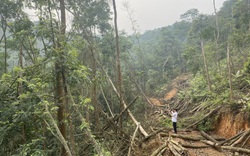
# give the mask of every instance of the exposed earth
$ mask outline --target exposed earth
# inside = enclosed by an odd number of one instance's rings
[[[153,156],[155,151],[158,150],[162,146],[167,145],[171,142],[179,144],[185,148],[186,152],[179,156],[185,155],[192,156],[235,156],[233,155],[245,156],[250,155],[243,152],[239,152],[225,149],[218,146],[209,145],[202,140],[206,140],[201,134],[201,132],[194,128],[194,129],[191,128],[188,130],[184,128],[188,125],[180,125],[184,129],[179,129],[178,134],[173,134],[171,126],[167,127],[158,127],[163,129],[150,138],[139,146],[138,147],[136,155],[145,156],[149,155]],[[176,101],[176,96],[179,89],[187,86],[187,82],[189,77],[188,75],[183,75],[175,79],[172,84],[165,89],[165,94],[160,96],[164,98],[150,98],[151,103],[155,106],[156,110],[151,116],[151,120],[154,125],[156,120],[157,121],[165,120],[167,118],[171,118],[165,114],[166,108],[174,108],[178,107],[180,114],[180,120],[188,121],[191,115],[195,115],[198,110],[202,110],[207,113],[204,106],[204,109],[196,105],[191,107],[188,102]],[[241,132],[245,132],[250,130],[249,114],[243,113],[240,108],[232,112],[232,109],[226,106],[225,106],[219,108],[216,112],[216,117],[213,123],[213,130],[206,132],[210,136],[215,139],[219,144],[226,140],[235,136]],[[250,135],[248,136],[242,144],[242,142],[236,147],[241,147],[245,149],[250,149]],[[165,152],[159,152],[158,155],[167,156],[171,156],[175,154],[169,150],[170,146],[165,146],[169,148],[165,149],[165,148],[161,150]],[[231,147],[232,143],[230,141],[222,145]],[[193,140],[185,139],[185,137],[192,138],[202,138],[199,140]],[[190,107],[186,107],[187,104]],[[153,127],[152,130],[154,132]]]

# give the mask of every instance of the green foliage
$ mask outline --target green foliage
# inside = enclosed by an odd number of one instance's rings
[[[35,139],[37,140],[33,140],[29,143],[25,144],[21,146],[20,147],[17,152],[19,153],[12,155],[15,156],[20,156],[18,155],[27,156],[44,156],[48,155],[47,151],[42,149],[44,148],[42,146],[44,142],[44,140],[42,139]]]
[[[202,131],[208,131],[213,130],[213,127],[214,123],[213,119],[209,118],[208,119],[203,121],[203,122],[198,125],[198,129]]]
[[[208,97],[212,95],[211,94],[208,89],[207,86],[206,82],[203,76],[199,74],[197,74],[190,82],[190,90],[185,91],[180,93],[180,97],[184,97],[183,96],[187,97],[192,98],[193,103],[194,102],[198,102],[203,100],[203,99]]]
[[[185,46],[185,49],[183,53],[182,54],[182,55],[187,62],[187,70],[194,74],[195,74],[201,70],[202,66],[202,62],[201,53],[197,46]],[[197,59],[192,59],[195,58]]]
[[[59,56],[64,59],[59,70],[64,74],[64,90],[71,94],[67,96],[68,103],[65,124],[73,126],[73,135],[82,134],[84,130],[92,131],[88,128],[92,125],[92,118],[88,123],[84,119],[78,120],[79,111],[84,117],[95,111],[89,97],[92,96],[91,87],[100,83],[108,101],[112,106],[112,111],[119,112],[119,100],[106,81],[100,68],[94,57],[98,59],[113,81],[117,79],[115,60],[115,42],[114,33],[109,23],[111,15],[108,1],[104,0],[96,1],[92,0],[84,1],[75,0],[67,2],[67,7],[73,15],[72,26],[67,27],[73,28],[65,34],[65,40],[61,43],[60,21],[54,13],[58,12],[59,3],[52,4],[48,1],[25,1],[26,5],[36,11],[39,21],[34,23],[22,10],[23,1],[2,0],[0,7],[0,11],[3,21],[1,27],[1,32],[7,27],[8,36],[6,45],[1,42],[0,57],[0,75],[2,75],[0,82],[0,155],[60,155],[61,144],[55,136],[56,132],[49,117],[49,112],[56,120],[56,113],[58,109],[55,87],[56,81],[54,65]],[[138,88],[148,95],[155,94],[162,91],[162,86],[172,79],[185,72],[193,73],[194,77],[190,83],[190,90],[184,91],[179,94],[179,98],[190,98],[194,102],[202,103],[202,107],[219,104],[230,103],[233,108],[239,108],[238,99],[247,99],[245,92],[249,92],[249,75],[250,71],[249,50],[249,2],[245,0],[240,1],[230,0],[225,2],[218,14],[219,30],[217,30],[215,16],[199,14],[199,10],[191,9],[182,15],[182,21],[177,22],[172,25],[146,32],[139,36],[139,43],[136,36],[128,36],[124,33],[120,32],[120,45],[123,74],[125,100],[130,101],[140,92]],[[211,76],[212,90],[208,90],[200,44],[202,38],[204,42],[204,46],[209,72]],[[232,89],[236,100],[230,101],[231,94],[228,80],[228,64],[226,58],[226,45],[230,45],[230,49],[232,76]],[[142,114],[148,109],[141,97],[132,107],[132,111],[138,118],[142,118]],[[9,55],[16,60],[10,67],[9,73],[3,74],[4,59],[3,50],[6,46]],[[77,155],[81,155],[87,137],[95,137],[86,135],[75,138]],[[199,125],[199,129],[208,130],[212,129],[213,120],[208,119]],[[96,86],[96,95],[101,107],[106,108],[104,97],[100,93],[100,89]],[[172,121],[168,118],[160,121],[163,126],[172,127]],[[242,63],[245,63],[243,75],[234,75],[238,71],[242,71]],[[22,67],[11,67],[16,65],[22,58],[23,62]],[[106,155],[113,155],[103,147],[102,151]],[[185,125],[185,121],[180,120],[178,127]],[[17,52],[23,55],[18,58],[12,56],[17,56]],[[244,104],[249,108],[249,99]],[[220,33],[219,38],[215,38],[218,31]],[[132,130],[127,127],[127,131]]]
[[[246,61],[244,67],[244,71],[248,74],[250,74],[250,59],[248,59],[247,63]],[[249,84],[250,84],[250,83],[249,82]]]
[[[199,13],[198,9],[191,9],[185,12],[185,13],[181,15],[181,19],[186,21],[191,22],[195,19],[196,19],[199,14]]]
[[[247,120],[248,118],[248,122],[250,122],[250,102],[248,100],[246,110],[248,116]]]
[[[93,27],[97,27],[100,31],[102,33],[108,32],[106,31],[110,29],[110,27],[111,27],[108,21],[110,20],[110,10],[109,5],[106,0],[102,0],[98,1],[91,0],[85,1],[73,0],[69,2],[70,6],[74,15],[73,24],[75,27],[82,28],[82,31],[84,31]]]
[[[102,149],[101,153],[106,156],[112,156],[112,154],[108,151],[107,150],[102,148],[101,151]],[[95,154],[95,156],[100,156],[96,154]]]
[[[166,117],[168,118],[161,118],[160,123],[161,126],[164,127],[172,128],[173,126],[172,122],[170,117]]]
[[[21,10],[22,9],[20,9],[23,5],[21,1],[20,1],[4,0],[1,1],[0,12],[3,18],[8,19],[8,20],[16,17]]]

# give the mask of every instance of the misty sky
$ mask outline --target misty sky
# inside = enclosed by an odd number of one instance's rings
[[[151,30],[173,24],[180,19],[180,15],[184,14],[187,11],[194,8],[198,9],[200,13],[207,14],[214,14],[213,0],[116,0],[117,5],[118,19],[119,30],[125,29],[125,32],[132,33],[132,25],[129,19],[128,13],[123,5],[124,2],[128,2],[130,10],[133,10],[133,20],[136,20],[137,30],[142,33],[147,30]],[[216,0],[216,9],[219,10],[223,4],[227,0]]]

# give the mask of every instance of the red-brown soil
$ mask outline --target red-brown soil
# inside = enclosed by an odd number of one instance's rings
[[[216,125],[215,133],[218,135],[228,138],[233,136],[244,130],[246,130],[250,128],[250,124],[248,120],[248,114],[243,112],[240,112],[236,113],[227,109],[226,111],[222,112],[221,111],[218,119]]]
[[[246,130],[250,128],[249,113],[242,113],[245,111],[240,111],[236,112],[230,108],[224,107],[218,113],[218,118],[215,120],[214,127],[213,135],[215,135],[226,139],[236,135],[241,131]],[[166,101],[170,101],[175,98],[181,86],[185,85],[188,78],[187,74],[182,76],[178,77],[174,80],[172,84],[165,89],[165,93],[162,97],[164,98],[150,98],[150,100],[155,107],[164,105]],[[172,132],[168,132],[168,136],[164,137],[160,137],[160,135],[155,136],[155,137],[150,139],[147,143],[142,144],[140,148],[136,150],[138,152],[137,155],[145,156],[150,155],[159,147],[166,141]],[[219,151],[211,147],[207,148],[196,149],[188,148],[188,153],[192,156],[230,156],[235,155],[228,151]],[[178,138],[172,138],[177,142],[195,145],[204,145],[204,143],[197,141],[188,141]],[[190,132],[180,132],[178,133],[190,136],[197,136],[201,134],[197,131],[192,131]],[[168,150],[162,155],[167,156],[172,156],[171,152]],[[160,119],[155,117],[154,121],[158,121]],[[242,156],[245,154],[241,154]]]

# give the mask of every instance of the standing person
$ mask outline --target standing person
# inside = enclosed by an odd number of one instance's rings
[[[176,109],[172,109],[174,110],[171,110],[171,114],[173,126],[174,131],[177,135],[177,118],[178,114]]]

